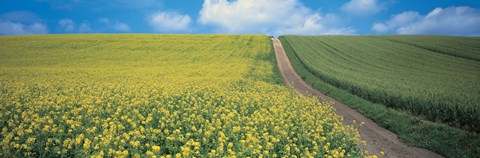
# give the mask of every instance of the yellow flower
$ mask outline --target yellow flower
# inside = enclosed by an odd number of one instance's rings
[[[152,151],[157,153],[160,152],[160,146],[152,146]]]
[[[90,148],[91,141],[87,138],[84,140],[84,142],[83,146],[84,150],[87,150],[87,152]]]
[[[324,157],[354,154],[363,157],[363,153],[358,154],[357,147],[359,134],[355,129],[343,124],[341,119],[334,114],[332,103],[319,103],[317,98],[304,97],[292,92],[285,86],[274,84],[273,64],[267,59],[272,55],[269,37],[254,35],[228,36],[208,35],[203,36],[142,35],[122,36],[120,41],[104,35],[74,36],[31,37],[43,40],[24,40],[13,46],[3,45],[1,49],[18,49],[10,52],[22,52],[39,51],[48,55],[36,58],[42,62],[28,62],[32,69],[28,71],[19,68],[1,67],[0,87],[10,91],[0,94],[0,102],[14,106],[0,114],[5,126],[1,132],[4,139],[0,141],[3,150],[10,151],[3,157],[14,157],[20,153],[38,153],[38,150],[52,150],[52,154],[44,157],[57,157],[71,153],[82,154],[86,157],[134,157],[145,156],[150,158],[162,155],[167,148],[153,143],[166,139],[170,151],[180,152],[164,157],[261,157],[276,157],[277,150],[282,150],[282,156],[289,157],[314,155]],[[80,45],[72,47],[64,45],[32,50],[36,45],[43,44],[51,45],[58,41],[74,43],[70,41],[83,41]],[[79,57],[89,56],[87,61],[78,62],[66,57],[64,51]],[[55,63],[47,69],[43,68],[44,62]],[[90,50],[88,45],[94,45],[96,49]],[[94,38],[99,40],[92,41],[83,40]],[[33,139],[33,134],[42,136]],[[99,151],[103,154],[92,155]],[[42,145],[41,149],[33,148]],[[311,142],[302,144],[306,140]]]
[[[115,155],[118,157],[123,157],[123,152],[121,151],[115,151]]]
[[[155,154],[151,151],[147,151],[146,154],[147,156],[151,156]]]
[[[30,138],[28,138],[26,142],[27,144],[31,144],[35,142],[36,138],[32,137]]]
[[[137,153],[135,154],[134,154],[133,158],[141,158],[141,155]]]
[[[138,141],[130,141],[129,143],[132,147],[136,148],[140,146],[140,142]]]

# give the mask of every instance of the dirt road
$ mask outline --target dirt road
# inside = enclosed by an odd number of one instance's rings
[[[295,91],[304,95],[309,95],[320,96],[328,101],[332,101],[336,110],[336,113],[344,117],[344,123],[349,124],[355,119],[357,123],[364,122],[364,126],[359,128],[359,132],[362,140],[365,140],[367,143],[365,148],[370,154],[374,154],[380,156],[381,151],[385,152],[385,157],[399,158],[403,157],[408,158],[415,158],[419,157],[432,158],[443,157],[428,150],[414,147],[410,147],[401,142],[395,134],[379,126],[371,120],[365,117],[356,111],[330,97],[326,96],[305,83],[301,78],[294,70],[279,40],[275,38],[272,38],[278,66],[281,74],[285,82]]]

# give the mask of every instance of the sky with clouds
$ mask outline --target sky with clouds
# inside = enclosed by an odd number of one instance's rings
[[[109,0],[0,0],[0,35],[86,33],[154,33],[171,34],[175,33],[190,34],[208,34],[212,33],[231,34],[238,34],[242,33],[280,35],[290,34],[313,35],[339,34],[412,34],[459,35],[480,36],[480,0],[117,0],[113,1]]]

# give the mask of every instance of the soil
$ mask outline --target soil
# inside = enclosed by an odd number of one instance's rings
[[[343,116],[345,124],[351,124],[354,119],[357,123],[364,122],[364,125],[358,128],[360,135],[360,139],[366,141],[366,146],[363,148],[369,153],[381,157],[380,152],[384,152],[384,157],[401,158],[411,158],[415,157],[434,158],[442,157],[442,156],[425,149],[414,147],[410,147],[400,141],[395,133],[389,131],[381,127],[371,120],[365,117],[358,112],[328,96],[325,95],[304,82],[299,75],[295,72],[284,50],[280,41],[276,38],[272,38],[278,66],[280,72],[284,80],[289,87],[300,94],[307,96],[319,96],[327,101],[334,102],[333,106],[335,107],[337,114]]]

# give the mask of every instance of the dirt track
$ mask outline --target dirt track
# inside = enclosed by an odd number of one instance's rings
[[[344,123],[349,124],[355,119],[357,123],[364,122],[364,126],[359,128],[359,132],[362,140],[365,140],[367,143],[365,148],[370,154],[374,154],[380,156],[381,151],[385,152],[385,157],[400,158],[400,157],[411,158],[421,157],[430,158],[442,157],[442,156],[425,149],[410,147],[401,142],[397,137],[397,135],[379,126],[371,120],[365,117],[356,111],[330,97],[327,96],[314,89],[303,81],[299,75],[294,70],[279,40],[275,38],[272,38],[278,66],[281,74],[285,82],[295,91],[304,95],[309,95],[320,96],[326,100],[334,102],[333,106],[335,107],[337,114],[342,115],[344,119]]]

